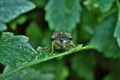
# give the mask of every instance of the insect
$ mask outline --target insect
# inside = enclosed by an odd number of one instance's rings
[[[77,46],[72,42],[72,37],[70,33],[66,31],[60,30],[59,31],[55,31],[52,36],[51,38],[52,44],[52,52],[50,53],[54,53],[54,49],[59,50],[68,50],[71,46],[75,46],[73,47]]]

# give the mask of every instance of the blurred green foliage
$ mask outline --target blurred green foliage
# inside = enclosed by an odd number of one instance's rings
[[[120,75],[119,77],[120,71],[120,0],[9,0],[0,0],[0,80],[57,80],[120,80]],[[73,38],[73,42],[79,45],[78,46],[68,51],[62,52],[56,52],[52,55],[50,55],[51,47],[51,40],[50,40],[52,33],[57,30],[67,30],[72,34]],[[79,44],[83,44],[84,48],[83,46]]]

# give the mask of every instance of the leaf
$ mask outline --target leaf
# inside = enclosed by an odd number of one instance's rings
[[[6,25],[0,22],[0,32],[6,30],[7,29]]]
[[[3,33],[1,37],[0,38],[0,63],[4,64],[6,66],[4,71],[3,74],[0,75],[0,79],[6,78],[7,77],[23,69],[36,64],[49,60],[55,58],[62,56],[68,55],[68,54],[83,50],[92,49],[93,49],[93,46],[88,46],[82,47],[82,45],[78,45],[78,46],[68,51],[64,52],[60,54],[54,53],[53,55],[49,55],[51,54],[47,52],[48,51],[43,48],[39,47],[38,46],[37,52],[34,50],[28,42],[28,38],[24,36],[15,36],[11,33],[10,33],[6,32],[8,33]]]
[[[80,4],[80,0],[73,0],[75,1],[71,0],[49,0],[49,1],[46,7],[45,6],[46,13],[46,17],[45,17],[48,22],[49,26],[49,28],[52,30],[64,30],[71,31],[76,28],[76,24],[80,21],[80,13],[81,9]]]
[[[94,68],[96,64],[95,54],[94,56],[94,54],[90,54],[92,53],[88,51],[87,52],[83,52],[79,54],[74,56],[72,60],[72,66],[73,70],[77,73],[79,77],[85,80],[94,80]]]
[[[35,7],[42,8],[46,5],[46,3],[49,1],[47,0],[30,0],[37,6]]]
[[[120,3],[118,2],[117,1],[118,9],[118,17],[117,24],[115,29],[114,36],[117,40],[117,41],[120,48]]]
[[[66,80],[66,78],[67,78],[69,74],[68,69],[62,60],[52,59],[54,60],[52,60],[45,62],[42,63],[34,66],[33,67],[37,70],[43,73],[48,74],[48,73],[53,75],[54,77],[54,79],[52,80]],[[55,67],[55,65],[56,65],[56,66]]]
[[[36,22],[32,21],[34,22],[31,22],[26,30],[26,34],[30,39],[30,43],[35,47],[39,46],[41,42],[41,40],[43,37],[41,36],[43,36],[42,32],[39,28],[39,26]],[[33,32],[34,32],[34,33],[33,34]]]
[[[7,0],[0,0],[0,31],[3,31],[7,29],[7,28],[4,23],[8,22],[12,20],[21,14],[22,14],[31,10],[36,7],[35,6],[35,5],[29,1],[25,0],[9,0],[11,1]]]
[[[93,45],[96,46],[96,50],[97,50],[103,54],[105,55],[103,56],[115,58],[120,58],[120,53],[119,55],[120,51],[120,50],[116,42],[114,37],[113,36],[114,29],[116,21],[116,16],[113,16],[113,15],[109,17],[102,22],[97,26],[95,34],[89,43],[89,45]]]
[[[97,9],[98,11],[100,8],[100,11],[104,13],[110,10],[114,2],[114,0],[86,0],[82,3],[87,7],[88,10],[93,10],[91,11],[95,10],[94,11]],[[99,8],[99,9],[98,10],[98,8]]]
[[[29,1],[25,0],[9,0],[11,1],[7,0],[1,0],[0,3],[0,21],[3,22],[8,22],[15,18],[21,14],[29,11],[33,9],[34,7],[35,9],[35,5]]]
[[[24,36],[15,36],[11,33],[7,32],[8,33],[3,33],[1,37],[0,38],[0,59],[1,63],[5,64],[9,66],[14,66],[15,68],[15,65],[18,61],[20,64],[20,62],[24,63],[22,62],[30,61],[32,57],[33,54],[36,53],[36,52],[28,42],[28,38]],[[14,64],[13,62],[14,60]]]
[[[44,34],[42,35],[42,39],[41,39],[41,45],[43,45],[43,46],[48,46],[51,45],[51,40],[50,40],[51,39],[51,35],[52,35],[51,32],[49,30],[43,31],[42,33],[44,33]],[[44,32],[45,32],[45,33]]]
[[[120,64],[120,59],[115,59],[117,60],[112,60],[112,63],[111,64],[109,63],[111,66],[108,67],[112,67],[108,75],[106,76],[105,76],[104,80],[119,80],[120,78],[120,74],[119,76],[120,72],[120,66],[119,62]],[[106,65],[107,67],[109,66],[107,65]],[[107,60],[107,62],[108,62],[108,61]]]
[[[85,5],[88,11],[92,11],[93,12],[97,10],[98,10],[99,5],[96,3],[96,0],[84,0],[83,3],[83,5]]]
[[[54,80],[54,75],[51,73],[43,73],[39,71],[32,68],[27,68],[23,70],[22,70],[7,78],[4,80]]]
[[[83,7],[82,13],[83,15],[81,17],[81,24],[77,27],[80,29],[77,29],[78,31],[79,38],[77,35],[78,39],[78,41],[79,41],[83,43],[85,42],[85,45],[87,41],[88,42],[91,38],[91,37],[93,34],[95,25],[97,24],[97,19],[98,18],[94,17],[94,14],[96,13],[88,11],[84,8]]]
[[[39,64],[36,65],[25,69],[20,71],[9,77],[4,80],[14,80],[12,79],[17,80],[65,80],[68,75],[68,70],[64,63],[62,62],[64,61],[59,61],[55,59],[50,61],[49,61]]]
[[[114,2],[114,0],[96,0],[96,2],[97,2],[99,6],[101,11],[104,12],[106,12],[110,10]]]
[[[40,45],[43,46],[47,46],[48,44],[48,47],[51,43],[50,40],[51,36],[51,32],[48,30],[45,31],[41,29],[41,27],[34,21],[30,23],[26,30],[26,35],[30,38],[30,42],[34,48],[35,47],[36,47]],[[34,33],[33,34],[33,32],[34,32]]]
[[[120,75],[120,70],[115,70],[113,71],[112,71],[106,76],[104,80],[119,80],[120,78],[119,73]]]
[[[17,25],[21,25],[24,24],[27,20],[27,16],[23,15],[21,16],[20,17],[15,19],[9,23],[10,26],[12,30],[14,30],[19,26]]]
[[[28,42],[28,38],[24,36],[15,36],[11,33],[7,32],[8,33],[3,33],[1,37],[0,38],[0,63],[4,64],[6,67],[5,71],[3,72],[7,74],[8,73],[9,75],[9,71],[10,72],[21,66],[30,61],[34,59],[31,59],[35,57],[33,56],[36,52]]]

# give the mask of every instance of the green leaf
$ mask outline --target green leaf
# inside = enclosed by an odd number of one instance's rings
[[[46,7],[45,6],[46,14],[46,20],[48,21],[49,27],[51,30],[64,30],[71,31],[76,28],[76,24],[80,21],[80,13],[81,9],[80,4],[80,0],[73,0],[75,1],[71,0],[49,0],[49,1]]]
[[[53,75],[54,77],[54,79],[52,80],[66,80],[66,78],[67,78],[69,74],[68,69],[62,60],[53,59],[53,60],[48,61],[34,66],[32,67],[36,67],[34,68],[43,73],[49,74],[48,73]]]
[[[120,50],[114,37],[113,38],[114,29],[116,21],[116,16],[112,16],[114,15],[111,16],[107,18],[97,26],[96,31],[94,35],[89,44],[89,45],[93,45],[96,46],[96,49],[101,52],[103,52],[101,53],[105,55],[103,56],[115,58],[120,58],[120,53],[119,55],[120,51]]]
[[[9,0],[11,1],[7,0],[0,0],[0,31],[3,31],[7,29],[7,28],[4,23],[8,22],[12,20],[21,14],[22,14],[31,10],[36,7],[35,6],[35,5],[29,1],[25,0]]]
[[[5,74],[6,74],[12,71],[28,62],[32,60],[33,60],[34,57],[33,56],[36,52],[28,42],[28,38],[24,36],[15,36],[11,33],[7,32],[8,33],[3,33],[0,38],[0,63],[4,64],[6,67],[4,73]]]
[[[33,54],[36,53],[36,52],[28,42],[28,38],[24,36],[15,36],[11,33],[7,32],[8,33],[3,33],[1,37],[0,38],[0,59],[1,63],[5,64],[9,66],[12,66],[16,67],[17,65],[15,66],[15,63],[16,65],[19,61],[19,63],[22,62],[20,63],[26,62],[31,60]]]
[[[94,80],[94,68],[96,64],[95,54],[94,56],[94,54],[90,54],[92,53],[88,51],[87,52],[83,52],[79,54],[74,56],[72,60],[72,67],[78,75],[79,77],[85,80]]]
[[[115,29],[114,36],[117,40],[117,41],[120,48],[120,3],[118,2],[117,1],[118,9],[118,19],[117,24]]]
[[[95,48],[92,46],[88,46],[82,47],[82,45],[78,45],[78,46],[68,51],[64,52],[60,54],[58,53],[54,53],[53,55],[49,55],[51,54],[47,52],[48,51],[43,48],[39,47],[38,46],[37,52],[33,49],[27,41],[28,41],[28,38],[24,36],[15,36],[11,33],[3,33],[1,37],[0,38],[0,63],[4,64],[6,66],[4,71],[2,75],[0,75],[0,79],[2,79],[11,75],[25,68],[39,63],[55,58],[62,56],[67,55],[71,53],[72,53],[83,50],[91,49]]]
[[[27,68],[25,69],[20,71],[9,77],[3,80],[54,80],[54,76],[55,77],[52,73],[43,73],[35,69],[31,68]]]
[[[9,77],[4,80],[65,80],[68,76],[68,70],[64,63],[62,63],[64,62],[56,59],[52,59],[54,60],[49,61],[39,64],[36,65],[25,69],[20,71]]]
[[[29,11],[33,9],[34,7],[35,9],[35,5],[29,1],[25,0],[9,0],[11,1],[7,0],[1,0],[0,3],[0,21],[3,22],[8,22],[15,18],[21,14]]]
[[[99,6],[101,11],[104,12],[106,12],[110,10],[114,2],[114,0],[96,0],[96,2],[97,2]]]
[[[46,32],[44,31],[42,33],[44,33],[42,36],[42,38],[41,38],[41,45],[43,45],[43,46],[48,46],[51,45],[51,40],[50,39],[51,39],[51,35],[52,35],[51,32],[49,30],[46,30]],[[45,33],[44,32],[45,32]]]
[[[115,70],[113,71],[106,76],[104,80],[119,80],[120,79],[120,75],[118,74],[120,74],[120,70]]]
[[[6,30],[7,29],[6,25],[0,22],[0,32]]]
[[[81,19],[81,23],[78,28],[80,29],[77,29],[78,31],[79,38],[77,35],[78,39],[78,41],[79,41],[83,43],[85,42],[85,45],[87,41],[91,39],[91,37],[93,34],[94,29],[96,24],[97,24],[97,17],[94,17],[94,14],[96,13],[89,11],[88,11],[84,8],[83,7]]]
[[[37,6],[35,7],[42,8],[46,5],[46,3],[49,1],[47,0],[30,0]]]
[[[88,10],[93,12],[94,11],[98,10],[99,5],[96,3],[96,0],[84,0],[83,3],[86,7],[87,9]]]
[[[25,23],[27,19],[27,16],[23,15],[21,16],[20,17],[15,19],[9,23],[10,26],[12,30],[14,30],[19,26],[17,25],[21,25]]]
[[[114,0],[86,0],[82,3],[87,7],[88,10],[96,10],[96,9],[99,10],[100,9],[100,11],[104,13],[110,10],[114,2]],[[99,8],[99,9],[98,9],[98,8]]]
[[[115,60],[110,60],[112,61],[108,64],[111,65],[109,67],[111,68],[110,72],[109,73],[104,79],[105,80],[120,80],[120,59],[113,59]],[[108,67],[108,65],[106,65],[107,67]],[[106,62],[108,63],[108,61]],[[108,69],[108,68],[107,68],[107,69]]]
[[[50,39],[52,34],[51,33],[49,30],[43,31],[45,30],[42,31],[40,26],[34,21],[30,23],[26,30],[26,35],[30,38],[30,42],[34,48],[35,47],[36,47],[40,45],[43,46],[47,46],[48,44],[48,46],[51,44]],[[34,32],[34,33],[33,34],[33,32]]]
[[[26,30],[26,34],[30,39],[30,43],[35,47],[39,46],[41,42],[42,36],[43,36],[42,32],[39,28],[39,26],[36,22],[32,21],[34,22],[31,22]]]

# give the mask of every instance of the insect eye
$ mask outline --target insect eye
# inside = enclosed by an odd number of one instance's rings
[[[66,36],[62,36],[62,38],[66,38]]]
[[[69,40],[72,40],[72,37],[69,37]]]
[[[57,37],[60,39],[63,37],[61,36]]]
[[[52,36],[51,41],[55,40],[54,36],[53,38]]]

